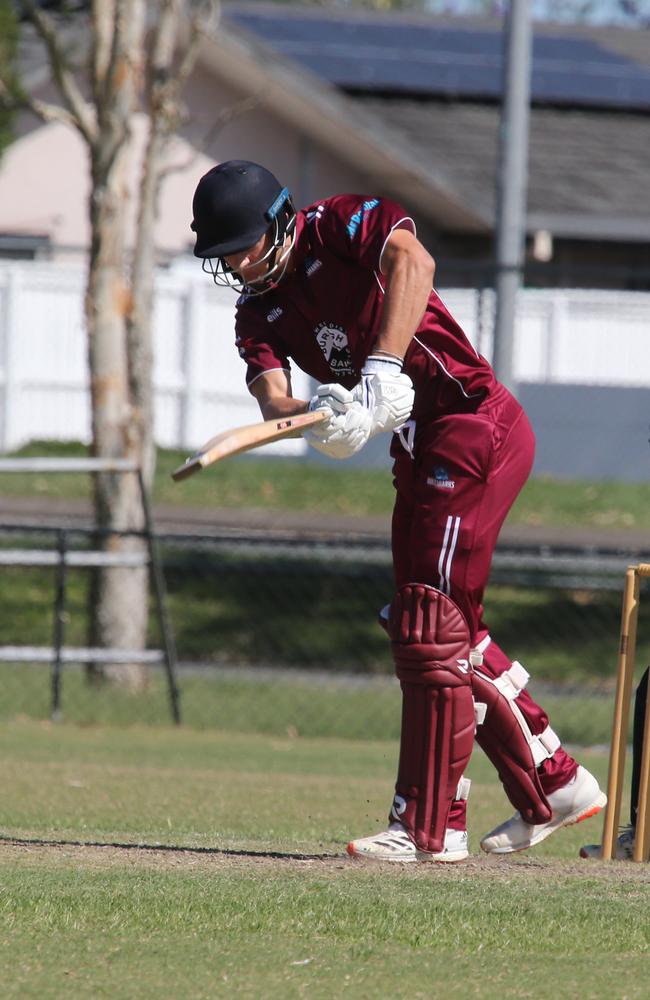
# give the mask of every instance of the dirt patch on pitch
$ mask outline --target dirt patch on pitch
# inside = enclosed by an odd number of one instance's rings
[[[247,871],[251,872],[306,871],[336,877],[381,871],[382,877],[397,878],[405,874],[420,879],[488,879],[496,882],[541,881],[566,877],[628,882],[634,886],[650,884],[650,864],[634,864],[630,862],[603,862],[580,860],[545,860],[521,855],[501,858],[474,856],[459,864],[422,864],[368,863],[329,853],[309,855],[299,853],[144,844],[96,843],[33,838],[5,838],[0,843],[0,865],[26,865],[48,863],[78,866],[88,869],[144,867],[157,870]]]

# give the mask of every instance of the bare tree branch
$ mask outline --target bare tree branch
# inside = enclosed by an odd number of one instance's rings
[[[222,9],[220,0],[207,0],[207,2],[197,4],[190,19],[190,36],[182,59],[177,71],[176,76],[179,91],[181,90],[195,66],[198,55],[198,51],[203,37],[207,34],[216,32],[221,18]]]
[[[74,116],[66,109],[61,106],[42,101],[35,98],[27,98],[27,105],[31,111],[44,121],[47,122],[57,121],[72,127],[76,127],[76,122]]]
[[[193,9],[189,20],[188,37],[182,46],[182,56],[177,66],[173,68],[175,52],[178,46],[179,28],[184,4],[182,0],[163,0],[162,11],[154,36],[154,42],[150,65],[150,98],[153,115],[160,114],[165,118],[168,133],[176,128],[181,118],[180,107],[182,91],[196,63],[202,38],[210,30],[214,30],[219,20],[221,9],[219,0],[204,0],[196,4],[189,4]]]
[[[154,32],[154,39],[150,62],[155,76],[158,71],[168,73],[173,59],[178,19],[182,5],[182,0],[160,0],[159,12]]]
[[[43,42],[47,51],[50,65],[65,105],[69,114],[69,120],[78,130],[89,145],[93,144],[97,137],[97,125],[90,106],[85,100],[75,75],[68,62],[61,42],[52,19],[34,4],[32,0],[19,0],[22,9],[35,28]]]
[[[97,107],[98,121],[101,137],[101,169],[108,170],[125,141],[125,133],[129,132],[132,118],[141,88],[142,66],[144,58],[144,40],[147,3],[143,0],[110,0],[114,5],[114,18],[111,26],[101,25],[107,30],[111,30],[110,51],[104,79],[98,82],[97,87],[100,102]],[[104,45],[103,50],[105,59],[108,46]],[[103,7],[100,0],[97,7]]]
[[[73,116],[62,106],[40,100],[22,90],[18,93],[9,88],[5,80],[0,75],[0,104],[9,109],[28,109],[41,120],[45,122],[51,122],[56,121],[61,122],[69,126],[76,127],[76,122]]]
[[[116,15],[115,0],[92,0],[91,15],[93,29],[91,33],[92,41],[91,70],[93,94],[96,107],[102,106],[110,65],[114,34],[114,28]]]
[[[165,178],[176,173],[182,172],[190,168],[196,161],[200,154],[208,151],[224,127],[232,121],[260,106],[262,93],[260,89],[256,94],[242,99],[229,107],[222,109],[208,130],[198,142],[194,144],[194,151],[180,163],[173,164],[161,170],[161,177]]]

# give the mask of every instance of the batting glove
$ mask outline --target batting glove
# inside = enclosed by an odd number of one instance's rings
[[[319,386],[315,395],[310,401],[308,409],[322,411],[328,413],[328,419],[308,430],[304,436],[311,446],[332,458],[341,459],[347,458],[359,451],[365,444],[370,436],[371,422],[370,412],[354,399],[352,392],[337,384]]]
[[[353,392],[354,399],[360,402],[370,413],[372,421],[370,435],[399,429],[409,417],[414,403],[414,391],[412,382],[409,376],[402,372],[401,362],[396,358],[386,357],[379,355],[370,355],[366,361],[361,373],[361,380]]]

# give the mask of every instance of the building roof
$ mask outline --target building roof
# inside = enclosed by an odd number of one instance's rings
[[[214,36],[204,41],[201,64],[215,78],[252,97],[258,105],[366,178],[369,189],[395,197],[441,232],[490,235],[494,226],[499,106],[495,70],[502,27],[500,21],[420,16],[267,4],[228,4]],[[556,236],[591,240],[648,241],[650,222],[647,167],[650,131],[650,31],[535,24],[536,45],[555,91],[541,89],[534,68],[530,137],[527,227],[530,232],[546,228]],[[49,73],[28,26],[23,26],[20,59],[29,87],[47,85]],[[82,59],[87,40],[86,21],[81,15],[66,24],[70,52],[78,49]],[[609,81],[611,90],[598,100],[587,84],[595,79]],[[546,54],[564,52],[564,62],[551,74]],[[478,72],[465,73],[473,52],[478,54]],[[571,51],[576,57],[574,74],[564,72]],[[420,52],[417,88],[410,66]],[[422,66],[437,67],[423,81]],[[579,71],[579,53],[586,58],[584,75]],[[31,126],[22,118],[19,133]]]
[[[391,194],[422,212],[439,228],[463,232],[489,233],[491,226],[487,213],[466,204],[451,182],[420,149],[383,122],[380,116],[359,104],[338,88],[276,52],[257,36],[224,17],[213,37],[205,38],[200,55],[201,67],[215,78],[223,80],[232,89],[249,95],[276,120],[283,121],[365,177],[375,190]]]
[[[648,160],[650,145],[650,117],[631,113],[592,113],[583,111],[536,108],[531,113],[530,126],[527,222],[529,230],[548,229],[559,237],[616,239],[621,241],[650,239],[650,214]],[[417,146],[420,156],[431,158],[440,174],[453,180],[454,193],[467,205],[493,219],[496,212],[495,197],[499,111],[494,105],[464,102],[460,104],[357,96],[353,102],[377,116],[393,135]]]
[[[260,3],[227,4],[228,19],[261,38],[278,53],[345,90],[466,99],[498,100],[502,92],[503,50],[503,25],[499,19],[445,18],[409,13],[381,13],[358,10],[347,11]],[[638,44],[639,31],[610,29],[589,29],[576,25],[559,26],[541,22],[533,26],[531,82],[532,102],[587,107],[641,109],[650,110],[650,54]]]
[[[302,121],[305,128],[324,134],[329,112],[334,132],[325,140],[344,157],[358,157],[372,171],[373,162],[363,144],[374,147],[378,180],[420,204],[437,226],[457,231],[489,232],[494,224],[499,105],[494,79],[480,87],[481,73],[472,76],[472,85],[461,80],[470,52],[490,54],[491,68],[502,27],[499,22],[383,15],[360,12],[312,10],[273,4],[229,4],[222,28],[222,42],[249,48],[250,59],[267,70],[281,67],[285,85],[291,89],[291,76],[302,98],[316,103]],[[542,86],[544,74],[533,67],[533,106],[531,110],[527,226],[529,230],[548,229],[558,236],[626,241],[648,240],[650,225],[647,160],[650,136],[650,31],[536,24],[536,52],[563,52],[561,67]],[[410,43],[425,55],[429,45],[448,72],[431,74],[427,91],[412,84]],[[350,83],[354,51],[360,69]],[[360,142],[346,144],[346,127]],[[566,72],[573,52],[573,73]]]

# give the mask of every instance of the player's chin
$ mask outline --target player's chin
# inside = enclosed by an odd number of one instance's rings
[[[265,267],[260,269],[253,268],[247,269],[242,273],[240,273],[241,280],[247,285],[253,288],[263,286],[267,273],[268,269]]]

